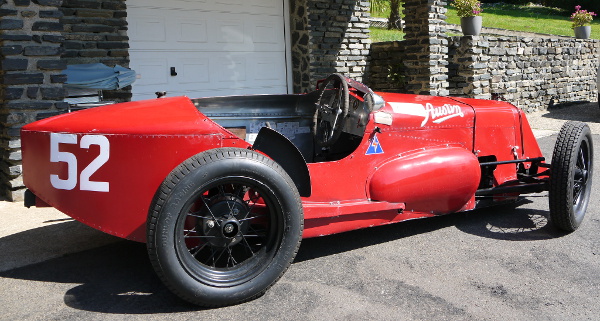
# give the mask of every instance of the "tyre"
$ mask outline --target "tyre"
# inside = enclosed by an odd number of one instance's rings
[[[200,153],[185,161],[172,171],[159,188],[150,209],[147,226],[147,246],[150,259],[157,274],[169,289],[184,300],[205,307],[215,307],[236,304],[259,297],[282,276],[293,260],[299,247],[303,229],[303,213],[300,197],[294,184],[287,174],[277,163],[254,151],[235,148],[223,148]]]
[[[593,171],[593,146],[591,132],[587,124],[580,122],[568,121],[561,127],[554,149],[551,166],[549,198],[550,212],[550,219],[554,226],[568,232],[573,232],[579,227],[584,217],[590,199]]]

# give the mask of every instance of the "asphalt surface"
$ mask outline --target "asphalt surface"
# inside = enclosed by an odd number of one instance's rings
[[[365,320],[600,320],[600,264],[600,189],[594,187],[584,223],[575,233],[565,234],[548,225],[548,205],[545,193],[529,198],[519,206],[505,206],[401,223],[312,239],[304,240],[294,262],[281,280],[262,297],[247,303],[219,309],[200,309],[179,300],[164,287],[152,270],[143,244],[120,240],[87,227],[52,209],[24,209],[21,204],[0,202],[0,310],[0,320],[161,320],[166,319],[189,320]],[[587,121],[592,129],[595,147],[600,149],[600,110],[595,102],[568,106],[528,115],[544,154],[549,158],[560,126],[568,119]]]

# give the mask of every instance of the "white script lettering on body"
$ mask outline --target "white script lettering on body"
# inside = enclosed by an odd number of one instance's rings
[[[457,105],[445,104],[440,107],[434,107],[431,103],[427,103],[425,107],[426,114],[421,126],[422,127],[431,119],[433,123],[439,124],[449,119],[460,116],[461,117],[465,117],[461,107]]]

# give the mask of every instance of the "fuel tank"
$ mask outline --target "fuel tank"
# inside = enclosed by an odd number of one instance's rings
[[[406,210],[439,214],[444,214],[459,211],[472,199],[479,184],[481,173],[479,163],[475,155],[462,147],[448,147],[444,146],[418,150],[389,160],[376,168],[368,183],[368,191],[372,200],[399,203],[405,203]]]

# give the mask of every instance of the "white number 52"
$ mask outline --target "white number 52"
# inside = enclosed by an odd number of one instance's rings
[[[59,151],[60,144],[77,144],[77,135],[73,134],[50,133],[50,162],[63,162],[67,164],[67,179],[61,179],[58,175],[50,174],[50,182],[54,188],[66,190],[73,190],[77,184],[78,165],[76,156],[72,153]],[[100,153],[88,166],[81,171],[80,178],[80,189],[88,191],[105,192],[109,192],[109,182],[90,181],[90,177],[109,160],[110,150],[110,145],[109,141],[105,136],[99,135],[84,135],[79,142],[79,147],[83,149],[88,149],[92,145],[98,145],[100,148]]]

